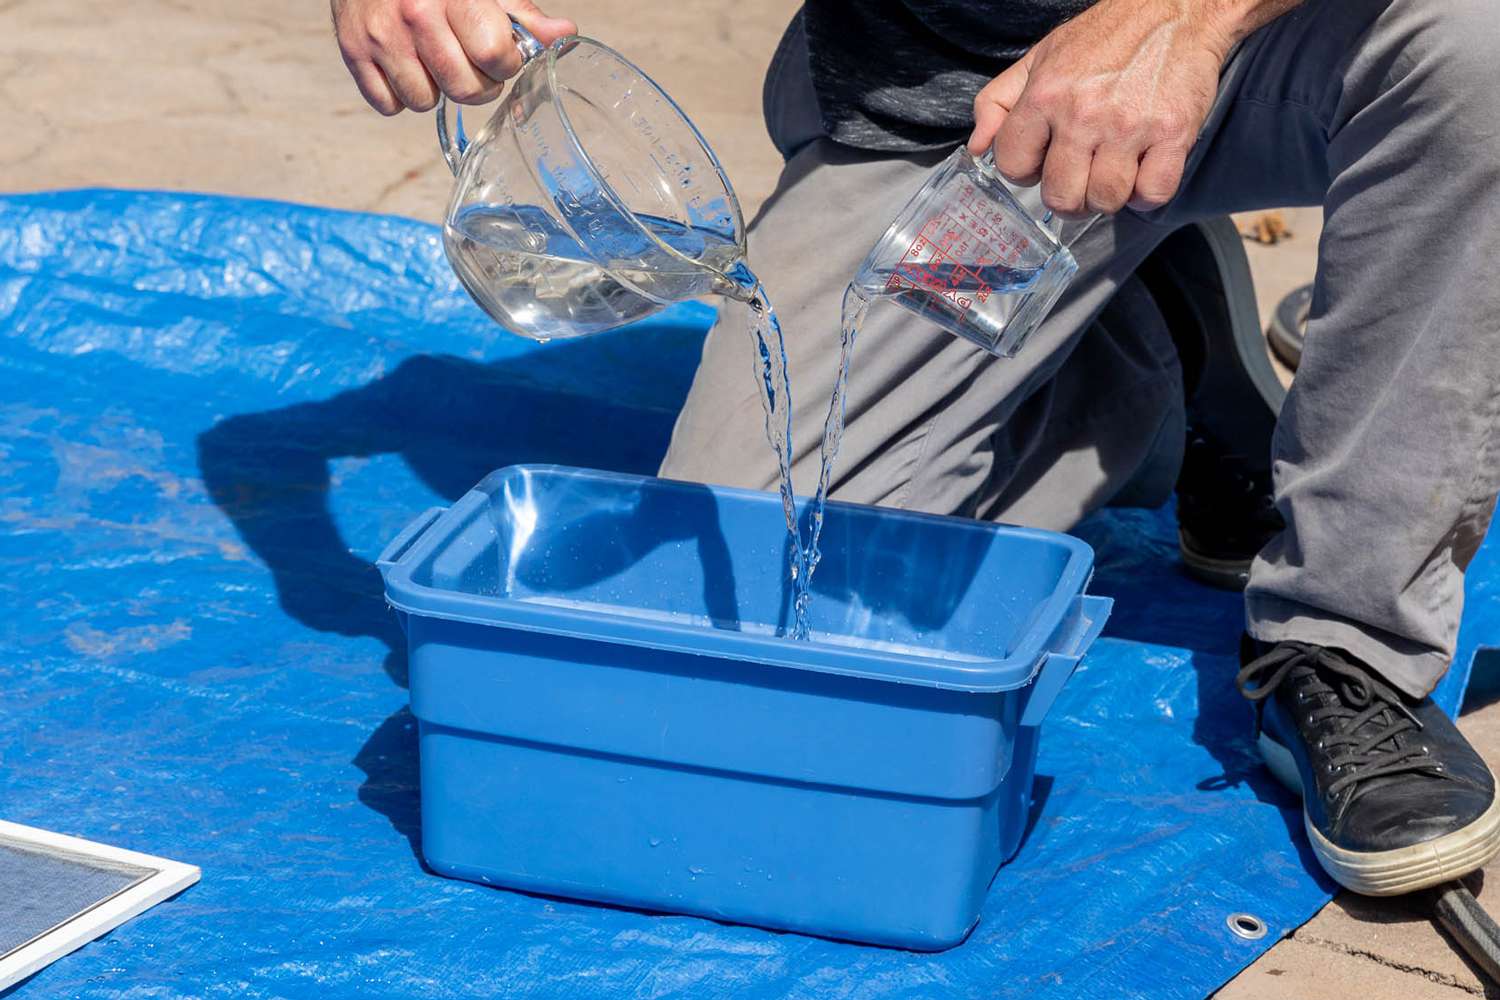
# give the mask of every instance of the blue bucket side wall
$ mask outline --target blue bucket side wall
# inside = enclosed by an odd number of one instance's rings
[[[807,783],[875,793],[937,799],[975,799],[992,793],[1009,771],[1023,692],[973,693],[886,682],[595,640],[429,618],[409,615],[411,707],[416,718],[458,730],[771,780]]]
[[[979,694],[865,680],[412,615],[410,619],[412,706],[421,730],[423,856],[434,870],[473,881],[628,906],[695,914],[834,937],[929,950],[956,945],[974,924],[997,866],[1017,848],[1028,815],[1035,758],[1035,730],[1017,727],[1024,692]]]
[[[419,721],[422,776],[422,844],[426,863],[440,874],[514,889],[920,950],[935,950],[958,944],[977,920],[987,887],[1000,863],[998,791],[982,799],[933,802],[774,782],[483,737]]]

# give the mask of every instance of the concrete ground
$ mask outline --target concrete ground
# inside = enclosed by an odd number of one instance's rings
[[[0,192],[97,185],[211,191],[439,219],[450,181],[436,147],[430,116],[406,114],[388,121],[366,109],[346,75],[331,38],[326,7],[317,0],[130,0],[0,0]],[[658,5],[558,0],[551,6],[646,67],[685,108],[721,156],[750,216],[770,191],[780,163],[760,124],[760,77],[796,0],[686,0]],[[1300,1000],[1453,998],[1492,994],[1414,904],[1341,897],[1222,989],[1223,998],[1295,997]],[[1319,213],[1305,209],[1288,215],[1293,238],[1274,247],[1249,247],[1264,318],[1283,293],[1311,277]],[[1500,770],[1500,703],[1469,711],[1461,725],[1491,762]],[[1500,895],[1482,893],[1500,910]]]

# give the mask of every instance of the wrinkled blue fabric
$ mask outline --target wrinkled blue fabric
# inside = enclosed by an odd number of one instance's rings
[[[1170,511],[1108,512],[1081,530],[1100,552],[1094,591],[1117,598],[1108,631],[1058,701],[1044,729],[1034,826],[1019,856],[998,875],[979,926],[966,943],[942,955],[915,954],[520,894],[440,878],[422,870],[415,733],[406,705],[403,643],[370,560],[416,511],[455,499],[491,470],[520,460],[650,472],[662,453],[712,312],[685,304],[629,331],[538,347],[495,328],[455,287],[433,227],[404,220],[226,198],[92,191],[0,198],[0,754],[4,817],[201,865],[202,883],[39,973],[18,991],[29,997],[227,997],[834,998],[1202,996],[1311,915],[1331,894],[1305,846],[1294,802],[1260,769],[1233,680],[1240,598],[1202,588],[1179,574]],[[1500,565],[1491,545],[1473,568],[1460,663],[1438,693],[1445,707],[1458,705],[1479,636],[1498,634]],[[1272,932],[1258,943],[1233,937],[1224,920],[1240,910],[1263,918]]]

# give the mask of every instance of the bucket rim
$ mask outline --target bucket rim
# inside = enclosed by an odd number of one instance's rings
[[[638,488],[647,482],[666,489],[682,488],[779,505],[779,497],[758,491],[556,465],[531,463],[508,466],[491,473],[444,512],[424,512],[429,522],[402,547],[398,559],[376,563],[384,576],[386,603],[404,615],[758,663],[762,665],[884,682],[980,693],[996,693],[1024,688],[1034,680],[1048,655],[1082,656],[1086,649],[1063,648],[1080,615],[1095,614],[1086,591],[1093,574],[1094,552],[1085,541],[1058,532],[881,507],[882,515],[902,520],[940,522],[955,530],[1028,539],[1065,548],[1068,557],[1051,594],[1035,608],[1007,655],[969,658],[957,662],[941,649],[926,653],[859,647],[814,639],[796,641],[777,635],[729,630],[594,609],[567,608],[499,595],[478,595],[416,582],[414,572],[507,483],[519,477],[556,477],[603,482],[622,488]],[[871,509],[866,505],[828,501],[829,511]]]

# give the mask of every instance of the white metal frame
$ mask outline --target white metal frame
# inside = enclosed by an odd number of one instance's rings
[[[198,867],[0,820],[0,841],[52,855],[88,862],[128,865],[152,870],[152,874],[54,927],[0,958],[0,992],[64,956],[199,881],[200,871]]]

